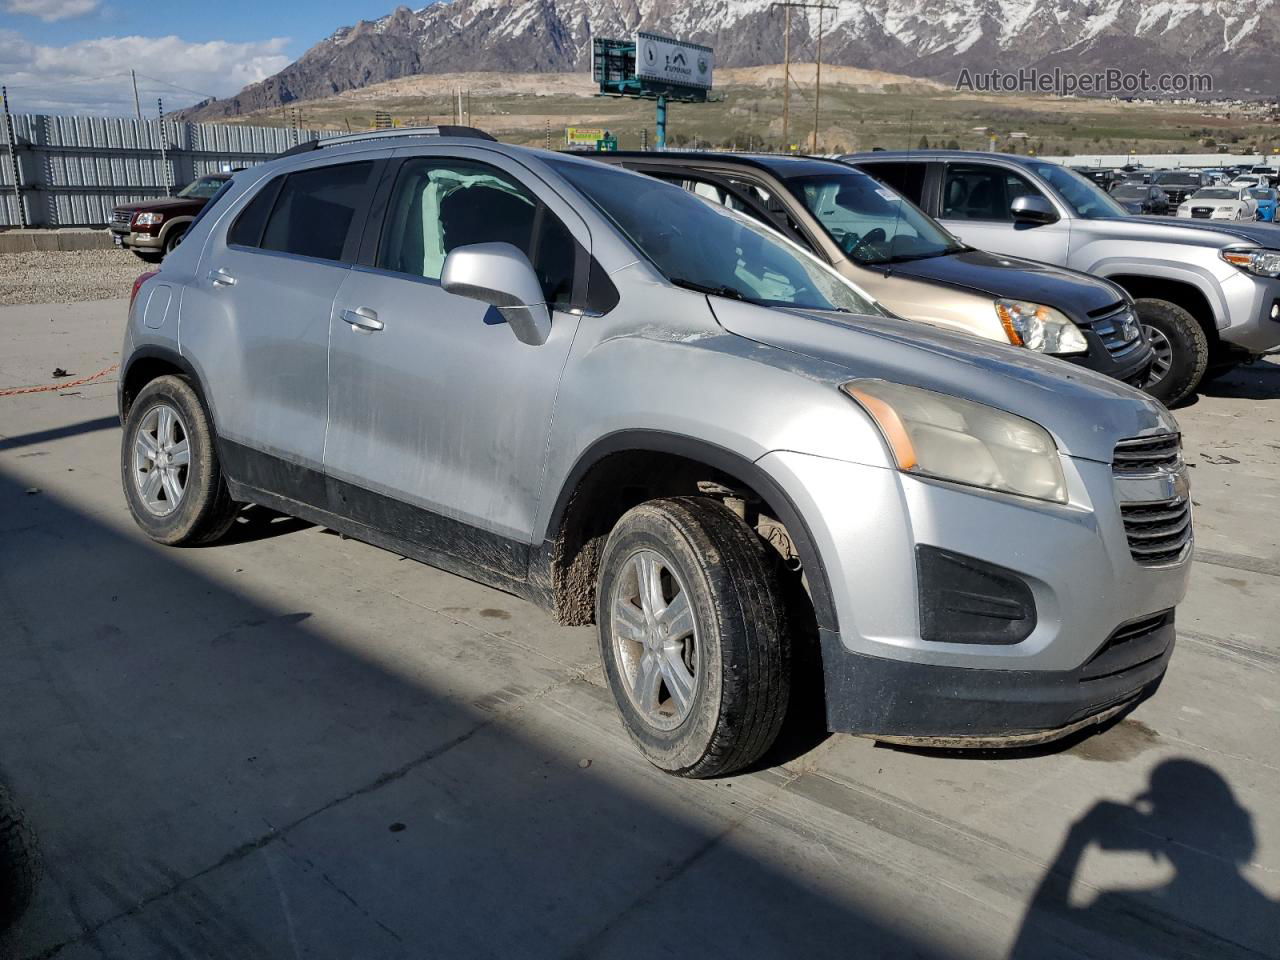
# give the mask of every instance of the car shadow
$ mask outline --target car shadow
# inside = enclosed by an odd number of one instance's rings
[[[0,469],[0,754],[43,848],[47,874],[33,906],[0,953],[22,958],[64,956],[271,958],[286,956],[349,957],[780,956],[953,957],[968,955],[877,903],[817,882],[782,852],[726,836],[742,809],[720,801],[717,787],[662,776],[605,729],[615,721],[607,693],[583,681],[581,668],[525,654],[499,636],[444,617],[389,615],[383,593],[310,611],[306,600],[326,584],[228,577],[237,546],[171,550],[50,492],[26,497],[23,482]],[[288,562],[288,549],[240,540],[259,562]],[[739,797],[777,781],[737,783]],[[252,521],[274,531],[281,522],[265,513]]]
[[[1280,363],[1265,359],[1249,364],[1244,364],[1219,377],[1202,383],[1198,393],[1211,397],[1257,400],[1280,400]]]

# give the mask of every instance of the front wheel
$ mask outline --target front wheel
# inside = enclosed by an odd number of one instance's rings
[[[1135,304],[1137,315],[1154,352],[1153,364],[1144,390],[1169,406],[1183,399],[1195,390],[1203,378],[1209,360],[1209,344],[1203,329],[1190,313],[1173,303],[1156,299],[1138,299]]]
[[[5,788],[0,785],[0,933],[18,921],[30,904],[37,886],[41,870],[41,860],[34,834],[20,809],[14,804]]]
[[[791,662],[784,605],[776,564],[766,545],[744,521],[718,501],[701,498],[674,498],[646,502],[626,513],[611,532],[602,554],[595,607],[603,669],[629,735],[651,763],[667,772],[691,778],[713,777],[737,770],[758,760],[774,742],[785,717],[789,699]]]

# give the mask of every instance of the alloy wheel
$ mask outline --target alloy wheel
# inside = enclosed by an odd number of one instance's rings
[[[630,556],[615,581],[610,599],[611,632],[617,665],[630,701],[646,722],[661,730],[675,729],[688,717],[698,684],[698,632],[688,593],[673,564],[657,551],[643,548]]]
[[[133,457],[133,477],[136,489],[145,508],[156,517],[169,516],[181,503],[189,476],[190,458],[189,435],[186,424],[176,408],[166,403],[159,403],[146,413],[139,424],[134,440]]]
[[[1161,382],[1168,374],[1173,364],[1173,350],[1172,343],[1163,332],[1150,325],[1143,325],[1143,329],[1153,349],[1154,355],[1147,382],[1147,387]]]

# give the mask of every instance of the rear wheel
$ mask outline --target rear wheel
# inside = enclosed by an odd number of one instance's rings
[[[744,521],[718,501],[700,498],[673,498],[643,503],[623,516],[610,535],[602,553],[596,603],[599,642],[604,671],[628,733],[649,761],[667,772],[695,779],[722,775],[754,763],[774,743],[786,714],[790,689],[790,653],[782,591],[769,549]]]
[[[210,421],[198,396],[186,380],[170,374],[151,381],[140,391],[127,416],[121,450],[122,481],[127,501],[136,522],[153,540],[170,545],[207,543],[220,538],[233,523],[239,506],[232,500],[220,469]]]
[[[1202,380],[1208,363],[1209,345],[1205,333],[1193,316],[1184,309],[1172,303],[1156,299],[1138,299],[1135,305],[1140,322],[1153,348],[1154,356],[1152,367],[1144,390],[1167,405],[1172,405],[1192,393]]]

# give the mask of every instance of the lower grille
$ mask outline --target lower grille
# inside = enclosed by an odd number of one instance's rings
[[[1191,217],[1199,219],[1206,219],[1211,217],[1212,213],[1212,208],[1199,208],[1193,207],[1191,211]]]
[[[1123,674],[1164,655],[1173,639],[1174,610],[1168,610],[1124,624],[1116,629],[1085,664],[1081,672],[1081,681],[1099,680]]]
[[[1141,565],[1156,566],[1175,562],[1181,558],[1192,540],[1191,505],[1187,497],[1178,497],[1169,500],[1137,504],[1121,504],[1121,512],[1127,539],[1133,559]]]

